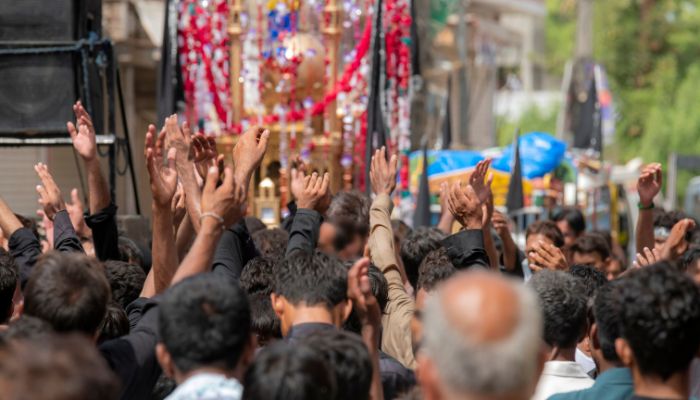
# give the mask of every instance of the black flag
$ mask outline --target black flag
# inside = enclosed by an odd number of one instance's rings
[[[421,75],[420,54],[419,41],[419,37],[417,25],[417,21],[416,0],[410,0],[410,8],[411,24],[410,28],[411,46],[411,56],[412,70],[411,72],[413,76]]]
[[[163,42],[157,80],[157,105],[158,121],[164,121],[166,117],[178,111],[178,103],[184,102],[184,92],[179,60],[177,53],[177,39],[178,13],[177,6],[178,2],[174,0],[166,0],[165,5],[166,9]]]
[[[522,176],[520,155],[519,136],[519,129],[516,129],[513,155],[514,159],[511,171],[511,177],[508,190],[506,205],[508,212],[516,211],[524,208],[524,194],[522,182]]]
[[[382,74],[384,70],[383,65],[384,60],[382,56],[383,41],[382,14],[383,0],[377,0],[375,4],[375,18],[373,25],[371,73],[369,85],[369,95],[367,107],[367,124],[365,168],[365,182],[366,192],[369,194],[371,190],[369,175],[370,169],[370,160],[376,149],[386,145],[386,130],[382,113],[381,97],[382,89]]]
[[[427,144],[424,144],[422,149],[423,157],[423,170],[420,178],[419,187],[414,216],[413,227],[415,228],[424,226],[428,227],[431,226],[430,195],[428,177],[428,168],[429,164],[428,161]]]
[[[447,83],[447,96],[445,106],[445,114],[443,123],[442,136],[442,144],[441,148],[444,150],[449,150],[451,145],[452,136],[451,123],[451,117],[452,95],[452,78],[450,74]]]

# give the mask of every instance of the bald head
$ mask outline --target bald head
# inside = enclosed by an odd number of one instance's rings
[[[484,270],[457,274],[443,286],[436,296],[428,299],[424,319],[424,340],[426,356],[434,366],[443,391],[453,394],[477,396],[481,398],[493,398],[510,397],[515,393],[524,394],[523,398],[529,398],[535,388],[541,365],[539,354],[541,349],[542,319],[535,295],[523,285]]]

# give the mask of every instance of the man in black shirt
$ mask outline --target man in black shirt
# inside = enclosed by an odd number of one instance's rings
[[[693,281],[668,262],[659,263],[637,270],[620,280],[619,284],[614,286],[614,293],[623,306],[620,313],[620,336],[615,343],[617,352],[624,364],[631,369],[634,382],[634,399],[689,399],[689,367],[700,346],[700,290]]]

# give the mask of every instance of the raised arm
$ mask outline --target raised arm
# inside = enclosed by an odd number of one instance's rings
[[[639,214],[636,229],[636,249],[637,253],[644,253],[645,248],[653,249],[655,247],[653,219],[654,199],[660,191],[662,186],[662,171],[661,164],[655,163],[645,166],[637,182],[637,188],[639,196]]]
[[[226,226],[230,226],[242,219],[245,211],[246,196],[243,187],[235,182],[233,170],[229,167],[225,167],[223,182],[217,189],[216,185],[219,179],[218,167],[211,167],[208,173],[201,199],[201,205],[202,209],[200,230],[190,250],[180,265],[172,281],[174,284],[188,277],[210,270],[215,250]]]
[[[116,219],[117,207],[113,204],[107,183],[102,173],[99,160],[97,156],[96,132],[90,116],[79,101],[72,107],[76,118],[76,125],[71,122],[66,123],[75,150],[81,157],[87,172],[89,207],[89,215],[85,220],[88,227],[92,230],[95,253],[100,260],[116,260],[120,259],[118,247],[118,233]]]
[[[454,266],[459,269],[463,269],[475,266],[490,268],[489,257],[484,249],[483,230],[483,212],[480,201],[473,187],[469,185],[463,188],[459,180],[448,191],[448,206],[457,221],[463,226],[463,230],[446,238],[442,242]]]
[[[0,198],[0,227],[3,233],[8,239],[8,245],[10,254],[12,255],[19,270],[20,281],[22,288],[26,283],[33,267],[37,259],[41,254],[41,247],[38,239],[29,229],[24,227],[20,221],[1,196]]]
[[[470,177],[470,184],[474,189],[477,196],[482,205],[482,231],[485,250],[488,256],[490,268],[495,271],[499,271],[499,263],[498,256],[491,232],[492,224],[492,218],[494,211],[493,198],[493,194],[491,190],[491,186],[493,179],[493,174],[488,172],[491,165],[491,159],[486,159],[478,163],[474,171]]]
[[[177,184],[177,171],[175,166],[177,150],[171,147],[167,152],[167,165],[164,164],[164,154],[165,128],[156,136],[156,129],[154,125],[149,125],[145,141],[145,156],[153,199],[152,204],[152,266],[142,290],[141,297],[150,297],[162,292],[169,286],[177,267],[177,257],[173,224],[173,215],[171,207],[172,199],[175,193]],[[169,117],[166,121],[166,126],[173,124],[177,125],[176,117]]]
[[[381,270],[388,282],[388,301],[386,305],[384,318],[385,324],[382,336],[382,349],[406,366],[411,368],[415,366],[415,358],[413,352],[410,330],[410,325],[415,309],[414,300],[406,291],[399,268],[394,245],[394,239],[390,217],[393,205],[390,197],[396,185],[397,165],[398,161],[395,154],[387,163],[385,147],[376,151],[371,161],[370,178],[373,191],[376,196],[370,208],[370,232],[369,241],[370,253],[373,264]]]
[[[381,320],[381,311],[378,303],[371,290],[371,284],[368,277],[369,261],[367,258],[362,258],[355,263],[348,272],[348,297],[353,303],[353,308],[361,323],[361,334],[363,341],[369,352],[372,364],[372,380],[370,394],[372,400],[383,400],[384,396],[381,378],[379,362],[379,343],[382,325]]]
[[[288,256],[297,251],[302,251],[312,255],[317,245],[320,232],[320,226],[322,222],[321,207],[328,195],[330,179],[329,174],[325,173],[321,178],[316,172],[306,177],[302,171],[292,169],[292,191],[297,200],[298,209],[293,221],[286,252]]]
[[[65,252],[85,252],[73,226],[60,190],[50,174],[46,165],[40,163],[35,166],[35,170],[42,183],[36,187],[38,193],[40,197],[38,202],[43,206],[44,215],[53,222],[54,249]]]

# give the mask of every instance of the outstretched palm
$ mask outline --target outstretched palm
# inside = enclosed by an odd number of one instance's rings
[[[76,118],[76,122],[75,126],[71,121],[66,124],[73,143],[73,146],[80,156],[86,161],[90,161],[96,159],[96,133],[90,116],[79,101],[72,107]]]
[[[150,125],[146,136],[146,155],[147,165],[150,177],[151,188],[154,200],[158,205],[169,208],[173,197],[177,188],[177,182],[176,157],[177,152],[175,148],[170,148],[167,154],[167,164],[164,164],[163,155],[163,146],[165,138],[165,131],[162,130],[154,144],[155,126]]]

